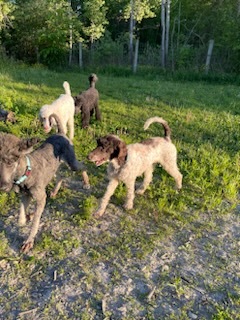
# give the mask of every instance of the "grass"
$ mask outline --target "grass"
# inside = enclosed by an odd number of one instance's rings
[[[216,272],[230,302],[226,306],[216,299],[208,304],[207,312],[198,308],[195,302],[186,298],[195,292],[174,270],[174,262],[167,262],[153,281],[148,265],[145,270],[145,281],[150,285],[159,281],[155,296],[162,297],[166,304],[160,311],[157,298],[150,304],[143,305],[149,292],[140,286],[129,296],[123,294],[125,288],[132,285],[130,279],[124,284],[128,272],[137,284],[140,280],[136,270],[155,252],[157,244],[161,246],[158,250],[164,250],[165,241],[181,235],[180,254],[188,254],[193,264],[196,257],[192,243],[183,239],[189,232],[205,252],[212,256],[217,245],[213,232],[221,229],[215,221],[234,211],[239,202],[240,165],[239,149],[240,95],[239,86],[232,84],[218,84],[202,82],[169,81],[155,74],[146,78],[132,75],[115,77],[103,72],[99,77],[100,106],[103,118],[101,124],[92,119],[91,127],[87,130],[80,129],[80,118],[75,119],[76,134],[74,140],[76,154],[80,160],[86,160],[86,156],[96,145],[96,138],[107,133],[117,134],[129,144],[151,136],[162,135],[163,129],[155,123],[144,133],[143,126],[146,119],[152,116],[160,116],[167,120],[172,130],[172,139],[178,150],[178,164],[183,176],[183,190],[178,193],[173,189],[174,181],[162,168],[156,167],[152,184],[143,196],[136,196],[134,209],[128,212],[122,210],[126,189],[121,184],[112,198],[106,215],[99,221],[90,217],[106,187],[106,167],[97,168],[86,162],[92,188],[85,193],[77,187],[82,175],[65,171],[66,183],[55,200],[49,199],[42,220],[43,225],[38,235],[35,246],[30,256],[20,256],[17,251],[23,238],[30,228],[17,229],[15,212],[18,208],[18,197],[14,194],[0,194],[0,204],[1,214],[0,233],[1,244],[0,253],[1,282],[3,286],[0,290],[0,311],[5,319],[33,319],[39,315],[43,319],[96,319],[109,318],[133,319],[142,314],[144,319],[186,319],[192,309],[200,315],[199,319],[236,319],[239,302],[239,285],[232,289],[226,286],[221,269],[227,265],[216,259],[210,263],[221,271]],[[38,121],[38,111],[43,104],[50,102],[63,92],[62,86],[63,80],[68,80],[74,95],[86,88],[88,74],[83,72],[53,72],[40,67],[30,67],[12,62],[1,61],[0,66],[1,93],[0,104],[2,108],[14,111],[18,120],[16,124],[0,123],[0,130],[22,136],[36,136],[45,137]],[[212,234],[213,246],[200,243],[207,233]],[[116,312],[121,301],[130,311],[121,314]],[[205,286],[212,294],[217,288],[213,281]],[[114,290],[117,285],[120,289],[119,300],[114,301]],[[172,295],[176,308],[167,308]],[[204,274],[199,283],[207,283]],[[112,300],[104,295],[112,291]],[[53,280],[53,273],[57,271],[57,279]],[[236,247],[230,250],[237,256]],[[72,287],[77,292],[68,292]],[[103,306],[106,299],[108,309]]]

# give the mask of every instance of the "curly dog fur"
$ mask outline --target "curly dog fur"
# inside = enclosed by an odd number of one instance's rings
[[[56,125],[56,123],[53,118],[51,120],[50,117],[52,114],[56,114],[58,116],[63,127],[64,133],[66,136],[68,127],[69,129],[69,137],[72,141],[74,137],[74,116],[75,110],[74,101],[72,97],[69,83],[66,80],[63,84],[65,94],[60,95],[59,98],[52,102],[51,104],[47,104],[41,107],[39,114],[40,120],[42,121],[44,130],[47,134],[51,131],[52,127]]]
[[[21,193],[21,201],[19,219],[19,225],[25,225],[30,216],[27,212],[32,197],[36,202],[36,208],[33,217],[31,230],[29,236],[22,246],[21,251],[27,253],[33,246],[35,237],[38,231],[41,216],[45,206],[47,197],[45,189],[52,179],[57,171],[62,161],[66,162],[73,171],[77,171],[81,169],[82,165],[76,158],[73,147],[69,139],[61,132],[47,138],[43,144],[32,152],[32,147],[40,141],[36,138],[26,139],[21,139],[11,134],[4,133],[0,133],[0,190],[7,192],[13,190]],[[56,115],[55,120],[59,121]]]
[[[90,88],[85,91],[74,97],[75,105],[75,114],[81,113],[82,120],[82,128],[86,128],[89,126],[90,118],[94,113],[95,112],[96,121],[97,120],[101,121],[101,115],[99,107],[99,95],[98,91],[95,87],[95,85],[98,79],[96,75],[97,74],[92,74],[89,76],[89,80]]]
[[[108,169],[109,185],[108,183],[107,189],[102,199],[99,207],[95,213],[95,216],[99,216],[103,215],[109,201],[120,181],[127,185],[127,198],[124,207],[127,209],[132,209],[135,193],[134,191],[136,178],[144,173],[144,179],[142,185],[137,191],[138,194],[143,194],[151,182],[154,168],[154,164],[159,163],[175,180],[177,189],[181,189],[182,185],[182,175],[177,166],[177,151],[175,145],[171,142],[170,133],[170,129],[166,121],[159,117],[152,117],[145,122],[144,129],[146,130],[152,123],[157,122],[161,124],[164,128],[165,133],[164,137],[153,137],[138,143],[128,145],[116,136],[112,135],[108,135],[98,139],[97,142],[97,147],[88,155],[88,159],[99,166],[106,162],[109,162]]]

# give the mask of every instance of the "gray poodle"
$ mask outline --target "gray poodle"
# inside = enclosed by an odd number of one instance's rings
[[[89,126],[90,118],[94,113],[95,112],[96,121],[97,120],[101,121],[101,115],[98,103],[99,101],[99,95],[98,91],[95,87],[95,83],[96,83],[98,79],[96,75],[97,74],[92,74],[89,76],[89,80],[90,88],[85,91],[74,97],[75,105],[75,114],[81,113],[82,120],[82,128],[86,128]]]
[[[56,115],[52,115],[59,126],[59,134],[53,135],[46,139],[44,143],[32,152],[32,147],[40,140],[36,138],[26,139],[21,139],[11,134],[4,133],[0,133],[0,190],[7,192],[13,189],[16,192],[20,192],[21,196],[21,201],[19,219],[19,225],[25,225],[27,220],[32,216],[26,213],[32,197],[36,202],[36,209],[33,215],[32,225],[30,233],[27,239],[20,250],[25,253],[29,251],[33,246],[35,237],[38,231],[41,216],[46,203],[46,187],[50,182],[56,173],[62,161],[66,162],[73,171],[77,171],[83,168],[76,158],[73,147],[69,139],[63,134],[63,130],[60,124],[59,119]]]

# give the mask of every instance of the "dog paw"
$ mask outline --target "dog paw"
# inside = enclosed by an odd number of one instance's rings
[[[27,222],[31,222],[33,220],[34,214],[35,213],[31,213],[26,215]]]
[[[94,212],[93,215],[95,218],[100,218],[104,213],[104,211],[102,210],[98,210]]]
[[[141,188],[140,188],[136,190],[135,193],[141,195],[143,195],[145,191],[145,189]]]
[[[177,194],[178,193],[181,191],[182,187],[183,186],[175,186],[174,188]]]
[[[83,189],[88,190],[90,189],[90,184],[83,184]]]
[[[33,247],[34,241],[28,241],[24,242],[21,248],[21,252],[24,253],[28,253]]]
[[[26,217],[23,218],[18,220],[18,226],[21,227],[25,226],[27,221]]]
[[[49,197],[51,198],[55,198],[57,194],[57,192],[51,191]]]
[[[129,210],[133,209],[133,204],[127,203],[125,203],[123,207],[124,207],[125,210]]]

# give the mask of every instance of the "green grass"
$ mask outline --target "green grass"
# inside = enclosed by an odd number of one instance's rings
[[[131,75],[115,77],[103,72],[98,74],[99,80],[97,87],[100,93],[100,106],[103,120],[100,124],[93,119],[89,130],[81,130],[80,119],[76,116],[74,145],[77,157],[86,162],[92,188],[85,193],[73,186],[70,181],[81,181],[81,174],[65,172],[68,182],[60,191],[56,199],[48,199],[46,211],[42,218],[43,223],[32,252],[33,258],[21,255],[19,263],[18,249],[23,236],[29,231],[29,227],[18,229],[15,224],[18,207],[18,195],[0,193],[1,220],[0,231],[1,246],[0,253],[0,267],[5,272],[1,280],[4,284],[1,294],[0,305],[5,305],[4,314],[10,319],[19,316],[28,319],[22,312],[36,308],[40,308],[43,319],[92,319],[101,313],[98,303],[103,297],[102,292],[120,283],[122,276],[122,266],[135,259],[142,261],[152,253],[156,244],[176,234],[185,228],[192,231],[198,239],[207,230],[212,233],[216,223],[211,224],[211,220],[233,211],[239,202],[240,165],[240,133],[239,129],[240,115],[240,90],[237,85],[165,80],[162,76],[145,77]],[[152,184],[143,196],[136,196],[133,210],[125,213],[122,209],[126,192],[125,186],[120,185],[111,199],[107,214],[102,219],[104,223],[96,220],[91,216],[106,188],[106,166],[98,168],[86,161],[86,156],[95,146],[97,137],[110,133],[117,134],[127,143],[132,143],[149,137],[163,134],[162,127],[157,124],[152,125],[145,133],[143,127],[145,120],[152,116],[160,116],[167,120],[172,130],[172,139],[178,150],[178,164],[183,176],[183,188],[179,193],[174,190],[174,180],[160,167],[156,167]],[[16,112],[17,124],[0,123],[0,130],[12,133],[22,137],[33,136],[45,137],[38,120],[38,111],[43,104],[50,102],[63,92],[62,84],[65,79],[70,82],[73,96],[88,87],[87,72],[55,72],[44,69],[40,66],[30,67],[12,62],[1,61],[0,66],[1,89],[0,102],[1,107]],[[58,270],[59,282],[65,285],[65,281],[75,282],[87,292],[93,292],[93,287],[97,288],[94,294],[86,293],[87,298],[82,294],[77,301],[73,296],[69,308],[57,301],[58,291],[48,299],[48,304],[38,304],[37,291],[52,279],[53,270]],[[220,305],[214,305],[208,313],[215,319],[235,319],[235,307],[239,302],[239,295],[232,303],[233,308],[224,308]],[[178,276],[170,278],[162,273],[162,281],[172,281],[172,286],[176,299],[180,300],[186,289]],[[112,266],[112,279],[104,285],[100,283],[98,274],[94,271],[101,263]],[[153,306],[147,305],[147,319],[154,319]],[[182,308],[181,319],[186,319],[191,303]],[[209,215],[209,220],[198,224],[203,214]],[[134,308],[140,308],[130,298],[126,303]],[[140,301],[146,299],[146,293],[140,293]],[[168,319],[177,319],[177,315],[173,312]],[[16,294],[16,307],[13,300],[7,300]],[[111,312],[105,311],[106,319],[110,318]],[[13,281],[16,272],[18,282]],[[78,307],[79,303],[83,304],[80,312]],[[8,277],[5,271],[5,267],[9,270]],[[47,189],[53,188],[53,183]]]

